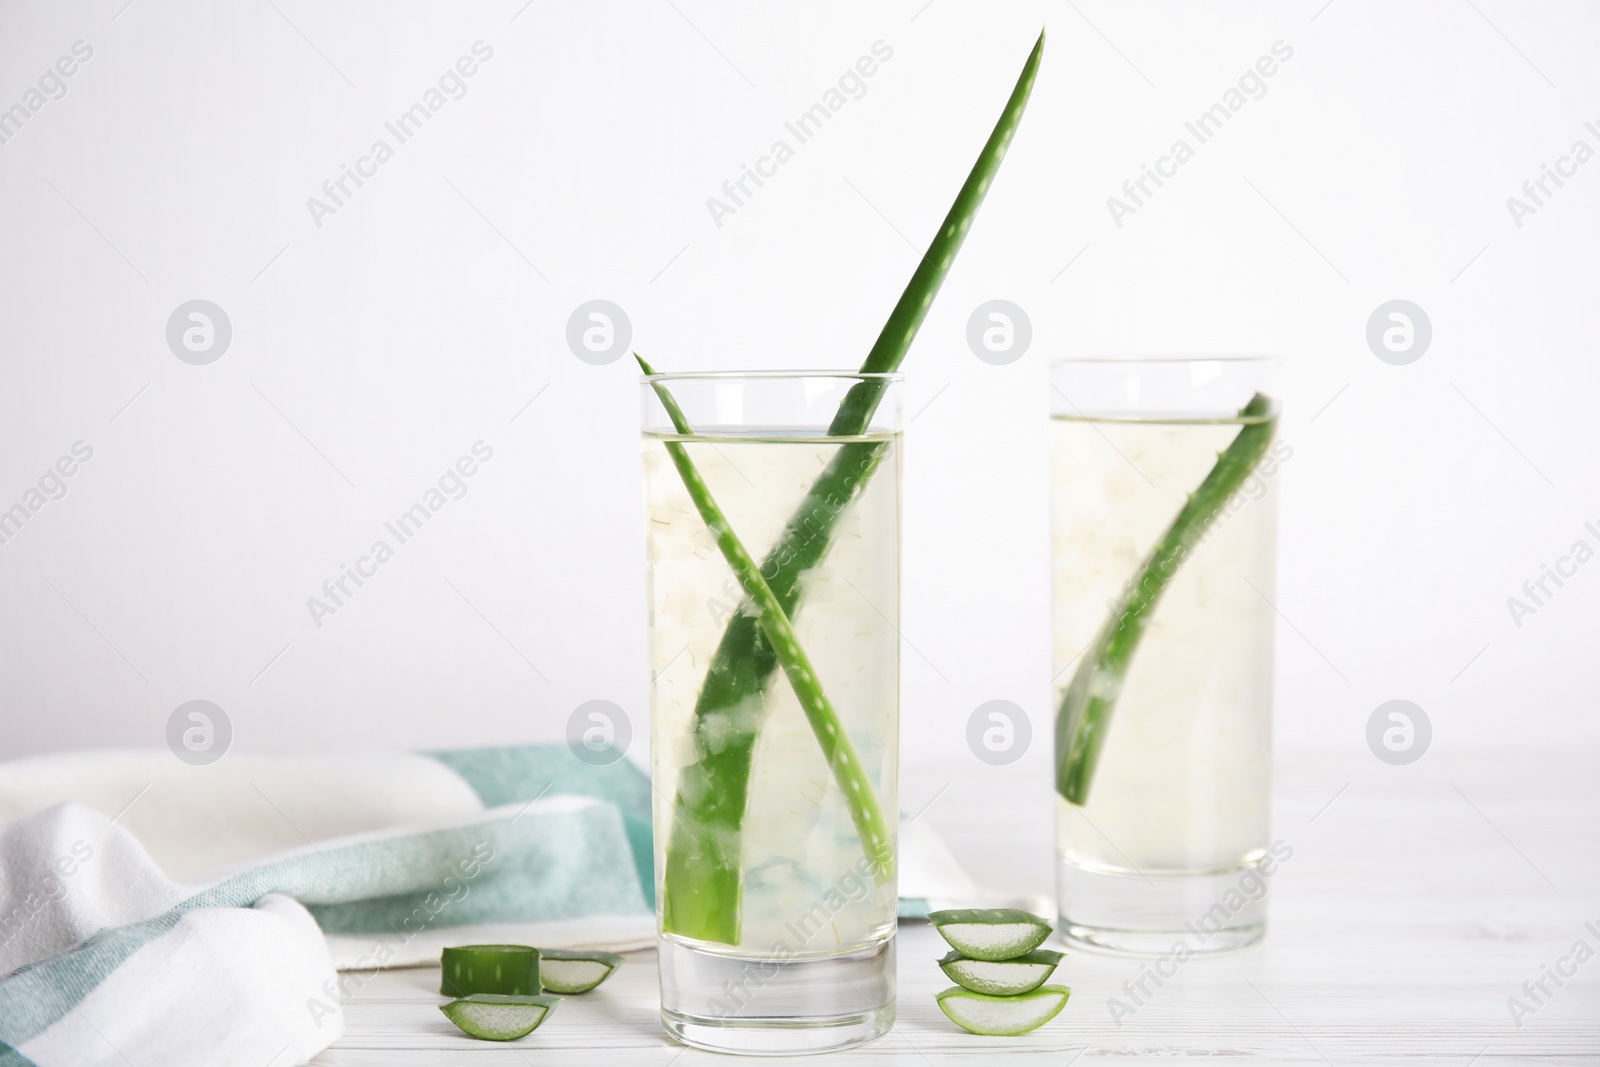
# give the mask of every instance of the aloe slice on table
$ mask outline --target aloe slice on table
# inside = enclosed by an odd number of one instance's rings
[[[748,722],[748,716],[731,714],[732,709],[754,706],[780,664],[757,616],[737,613],[730,620],[708,668],[694,711],[698,761],[685,769],[673,801],[672,823],[662,873],[662,924],[667,933],[730,945],[739,942],[742,899],[740,833],[747,804],[752,759],[761,721],[735,732],[727,724]],[[867,373],[886,373],[898,369],[972,223],[1025,110],[1038,70],[1045,38],[1041,32],[998,121],[950,209],[860,369]],[[837,519],[861,491],[885,454],[882,442],[852,442],[839,449],[812,486],[759,567],[785,617],[791,617],[799,605],[803,575],[818,564],[827,551]],[[869,379],[851,388],[828,430],[832,436],[854,436],[866,432],[886,385]]]
[[[468,1036],[483,1040],[508,1041],[523,1037],[538,1028],[560,1001],[560,997],[540,995],[520,995],[475,994],[439,1006],[442,1013]]]
[[[955,909],[929,912],[928,920],[948,943],[961,954],[975,960],[994,962],[1012,960],[1032,952],[1050,936],[1052,928],[1048,921],[1034,914],[1018,909]]]
[[[541,950],[541,979],[545,990],[561,994],[579,994],[592,990],[600,984],[624,961],[624,957],[616,953],[595,951]]]
[[[985,1036],[1016,1036],[1035,1030],[1059,1014],[1070,996],[1070,988],[1057,985],[1046,985],[1027,993],[1013,996],[991,996],[956,986],[935,995],[937,1003],[947,1017],[968,1031]]]
[[[1057,791],[1075,806],[1086,803],[1098,758],[1106,739],[1114,706],[1121,692],[1131,660],[1163,590],[1261,460],[1276,432],[1277,418],[1272,400],[1258,392],[1237,414],[1245,422],[1198,487],[1188,497],[1167,530],[1144,561],[1123,596],[1084,655],[1060,702],[1056,719]]]
[[[1023,955],[1004,961],[989,961],[970,958],[954,950],[938,961],[941,968],[952,981],[973,992],[996,996],[1012,996],[1032,991],[1048,980],[1063,957],[1061,952],[1037,949]]]
[[[540,950],[526,946],[508,945],[471,945],[444,948],[441,954],[441,995],[455,997],[464,997],[476,994],[516,995],[538,995],[541,991]]]

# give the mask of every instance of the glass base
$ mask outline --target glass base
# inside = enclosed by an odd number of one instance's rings
[[[1118,956],[1149,957],[1218,955],[1238,951],[1260,941],[1265,934],[1268,880],[1255,864],[1224,871],[1189,874],[1143,874],[1084,867],[1063,856],[1058,861],[1058,932],[1071,945]]]
[[[794,1055],[827,1052],[866,1043],[888,1032],[895,1018],[895,953],[893,935],[873,947],[841,956],[787,960],[765,957],[721,955],[658,937],[662,1022],[669,1036],[687,1045],[718,1052],[760,1055]]]

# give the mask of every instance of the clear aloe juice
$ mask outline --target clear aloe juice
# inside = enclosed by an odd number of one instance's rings
[[[1273,597],[1275,498],[1259,471],[1166,587],[1130,667],[1098,764],[1088,802],[1081,810],[1059,797],[1058,846],[1076,862],[1116,869],[1198,872],[1244,866],[1266,848],[1270,778]],[[1237,421],[1168,422],[1099,420],[1057,416],[1052,422],[1054,644],[1054,667],[1062,688],[1081,653],[1175,513],[1240,428]]]
[[[678,1041],[718,1051],[775,1054],[828,1051],[872,1040],[891,1027],[895,1012],[896,857],[899,686],[900,396],[898,376],[841,372],[658,375],[646,379],[643,446],[659,968],[663,1025]],[[834,432],[840,411],[866,400],[852,417],[864,433]]]
[[[652,749],[658,873],[666,870],[665,848],[678,813],[670,800],[708,753],[695,728],[695,702],[728,618],[750,608],[665,450],[665,440],[681,441],[740,539],[758,560],[772,544],[818,475],[847,441],[804,434],[790,436],[645,435],[646,539],[649,583]],[[758,731],[740,840],[722,846],[738,853],[743,885],[738,943],[697,947],[727,953],[770,952],[780,944],[796,957],[846,953],[881,940],[892,931],[897,903],[894,880],[878,885],[867,862],[848,805],[788,681],[779,671],[759,697],[729,715],[728,730]],[[839,519],[823,562],[806,574],[794,628],[858,753],[893,826],[897,781],[899,638],[890,620],[897,617],[899,521],[897,440],[882,434],[875,438],[886,450],[872,479]]]
[[[1081,804],[1056,796],[1058,873],[1062,927],[1069,940],[1131,954],[1171,952],[1175,940],[1188,939],[1190,952],[1226,951],[1259,938],[1265,925],[1265,886],[1255,873],[1268,855],[1270,811],[1277,466],[1290,450],[1282,441],[1271,444],[1258,464],[1220,508],[1200,539],[1169,571],[1117,690],[1102,746]],[[1075,366],[1064,360],[1057,368],[1085,395],[1100,394],[1133,410],[1093,416],[1062,403],[1051,421],[1053,644],[1056,701],[1059,705],[1100,631],[1134,589],[1154,549],[1244,425],[1278,417],[1136,410],[1154,394],[1178,410],[1191,385],[1241,373],[1229,360],[1212,367],[1157,364],[1140,370],[1109,361],[1100,366]],[[1246,899],[1233,890],[1241,877],[1252,890],[1244,907],[1217,903]],[[1238,410],[1237,395],[1221,408]]]

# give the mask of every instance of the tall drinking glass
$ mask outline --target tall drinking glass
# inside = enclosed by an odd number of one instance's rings
[[[861,1043],[887,1032],[894,1019],[899,665],[900,407],[899,376],[827,373],[654,375],[643,379],[643,454],[648,582],[652,765],[662,1019],[669,1034],[685,1043],[718,1051],[774,1054],[824,1051]]]
[[[1230,951],[1259,940],[1265,929],[1267,881],[1282,858],[1269,844],[1277,468],[1290,450],[1274,438],[1279,410],[1271,382],[1274,361],[1255,357],[1059,361],[1052,365],[1052,541],[1060,930],[1068,941],[1121,954],[1179,956]]]

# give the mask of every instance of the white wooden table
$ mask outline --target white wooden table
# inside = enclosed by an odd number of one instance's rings
[[[1140,973],[1140,962],[1073,952],[1051,980],[1072,986],[1074,998],[1052,1024],[1023,1038],[980,1038],[958,1030],[940,1014],[930,994],[949,985],[935,965],[943,944],[926,924],[902,924],[899,936],[899,1014],[894,1033],[868,1046],[826,1057],[830,1064],[1028,1062],[1122,1064],[1198,1056],[1309,1064],[1600,1064],[1600,757],[1585,755],[1462,757],[1436,751],[1410,767],[1388,767],[1364,752],[1346,761],[1279,759],[1274,833],[1295,852],[1274,880],[1270,932],[1261,947],[1230,959],[1189,961],[1134,1015],[1114,1023],[1107,1002]],[[347,1005],[347,1034],[313,1063],[329,1067],[438,1065],[619,1064],[641,1067],[733,1062],[671,1043],[659,1030],[654,952],[637,953],[599,991],[566,1000],[541,1030],[518,1043],[499,1045],[466,1039],[436,1011],[438,971],[431,968],[386,972],[360,990]],[[944,788],[926,817],[984,882],[1017,890],[1049,891],[1052,810],[1046,771],[971,766],[908,769],[903,804],[912,812]],[[1569,955],[1579,940],[1597,953],[1538,1004],[1522,989]],[[1514,996],[1535,1011],[1516,1024],[1506,1001]]]

